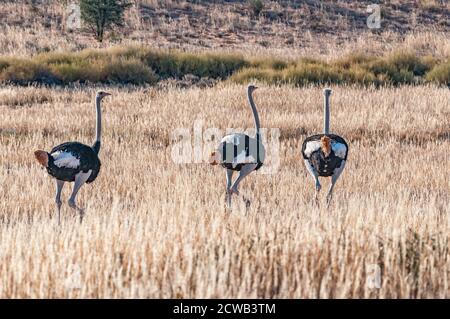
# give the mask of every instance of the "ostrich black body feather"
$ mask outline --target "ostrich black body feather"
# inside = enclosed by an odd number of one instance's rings
[[[335,170],[340,167],[342,162],[347,160],[348,150],[348,145],[345,140],[341,137],[337,135],[333,134],[317,134],[307,138],[302,145],[302,154],[304,159],[309,161],[311,165],[315,168],[318,174],[323,177],[328,177],[333,175]],[[324,135],[330,138],[332,147],[329,155],[325,157],[325,155],[320,147],[316,150],[308,154],[305,151],[309,142],[319,142]],[[344,156],[340,156],[336,155],[332,145],[336,143],[341,144],[345,146],[345,152]]]
[[[95,147],[91,147],[78,142],[67,142],[53,148],[48,156],[49,160],[47,170],[49,174],[59,180],[70,182],[75,181],[75,176],[81,172],[86,173],[91,170],[91,174],[86,182],[89,183],[93,182],[97,177],[100,171],[101,163],[96,152]],[[67,167],[55,164],[55,158],[51,155],[59,152],[69,153],[74,157],[79,160],[79,165],[76,167]],[[99,150],[100,145],[98,145]]]
[[[260,137],[257,139],[244,134],[234,134],[233,140],[226,137],[220,142],[218,149],[221,155],[221,165],[222,167],[236,171],[240,171],[245,164],[257,164],[255,171],[262,167],[265,157],[265,149],[263,145],[260,141]],[[240,154],[244,160],[243,164],[237,160]]]

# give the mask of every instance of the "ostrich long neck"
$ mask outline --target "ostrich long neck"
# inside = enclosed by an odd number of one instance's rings
[[[259,136],[260,134],[260,123],[258,113],[253,99],[251,90],[249,88],[248,93],[248,100],[252,109],[253,114],[254,118],[256,132],[256,136]]]
[[[93,147],[94,151],[98,154],[100,149],[101,141],[101,97],[96,96],[96,132],[95,141]]]
[[[329,134],[330,122],[330,107],[329,103],[330,99],[330,93],[325,92],[324,95],[325,95],[324,106],[324,134]]]

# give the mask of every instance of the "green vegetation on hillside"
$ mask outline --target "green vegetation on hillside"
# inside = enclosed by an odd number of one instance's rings
[[[437,60],[429,56],[422,57],[406,52],[400,52],[382,57],[355,54],[329,62],[316,59],[302,58],[297,61],[287,61],[271,58],[244,59],[241,55],[202,53],[198,54],[156,50],[143,47],[116,47],[102,50],[86,50],[74,53],[58,52],[43,53],[30,58],[0,57],[0,82],[21,85],[26,85],[34,83],[50,85],[61,85],[73,83],[138,84],[152,84],[168,78],[180,79],[187,75],[222,80],[228,79],[238,83],[247,83],[255,80],[270,84],[288,84],[299,86],[314,84],[327,84],[394,85],[432,83],[443,84],[450,83],[450,62]]]
[[[232,80],[241,83],[245,83],[252,79],[256,79],[267,83],[284,84],[291,84],[299,86],[311,84],[324,84],[329,83],[342,84],[381,85],[419,84],[427,82],[445,83],[450,82],[450,76],[445,71],[445,64],[439,64],[433,57],[419,57],[412,53],[396,53],[385,57],[366,56],[357,54],[338,59],[328,63],[320,60],[312,59],[301,59],[295,63],[287,64],[283,67],[251,67],[240,70],[231,77]]]

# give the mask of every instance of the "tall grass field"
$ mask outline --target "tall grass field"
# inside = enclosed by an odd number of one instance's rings
[[[225,171],[219,167],[209,165],[205,159],[193,163],[177,163],[172,156],[177,140],[172,133],[181,127],[194,135],[193,123],[202,122],[204,129],[251,128],[253,124],[243,85],[222,83],[210,88],[169,88],[161,90],[125,87],[107,88],[113,95],[104,101],[104,135],[101,153],[102,167],[98,180],[80,189],[79,202],[86,211],[82,224],[67,203],[69,186],[63,190],[62,223],[58,226],[54,201],[54,182],[34,159],[33,150],[50,148],[64,141],[77,140],[89,144],[93,140],[95,121],[93,98],[96,88],[89,87],[57,88],[7,86],[0,89],[0,297],[5,298],[393,298],[442,298],[450,296],[448,280],[450,273],[450,191],[448,150],[450,146],[450,90],[433,86],[369,87],[333,86],[331,131],[346,138],[350,146],[347,166],[336,186],[333,201],[327,210],[323,190],[318,208],[314,201],[314,182],[305,169],[301,155],[301,143],[305,137],[322,130],[322,92],[320,87],[302,87],[261,85],[255,96],[263,127],[279,129],[279,166],[271,172],[251,174],[243,182],[241,192],[252,201],[250,206],[236,196],[232,209],[225,209]],[[205,144],[202,152],[207,155],[211,148]]]
[[[237,299],[395,299],[450,298],[450,2],[441,0],[361,1],[336,0],[310,1],[235,0],[0,0],[0,299],[91,299],[124,298],[179,299],[176,307],[189,304],[197,310],[204,301],[184,299],[229,299],[230,305],[265,305],[275,311],[276,300],[255,303]],[[75,202],[84,212],[82,221],[70,198],[75,183],[64,183],[59,223],[57,185],[44,166],[53,161],[46,153],[62,143],[74,141],[93,146],[96,133],[96,96],[101,97],[102,122],[99,175],[93,183],[82,185]],[[331,178],[319,178],[322,186],[316,201],[316,184],[305,165],[301,147],[306,138],[324,131],[324,88],[330,88],[331,133],[341,136],[349,144],[345,170],[337,181],[329,207],[326,200]],[[227,202],[227,174],[217,158],[228,150],[218,146],[224,136],[231,133],[255,134],[255,122],[248,93],[252,91],[257,86],[253,96],[261,123],[261,137],[266,157],[262,168],[247,175],[233,192],[231,207]],[[75,175],[88,157],[94,173],[98,165],[94,149],[84,149],[87,156],[62,155],[57,161],[71,167]],[[247,165],[258,139],[249,138],[245,155],[235,147],[236,157],[246,155]],[[328,154],[334,142],[324,137],[320,154]],[[226,138],[228,145],[237,139]]]

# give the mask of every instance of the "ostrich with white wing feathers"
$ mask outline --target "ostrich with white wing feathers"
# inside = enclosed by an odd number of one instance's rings
[[[231,208],[231,198],[233,194],[239,195],[238,186],[243,179],[252,172],[258,170],[263,164],[265,157],[265,150],[261,137],[259,116],[252,95],[257,88],[255,85],[249,85],[247,91],[248,101],[252,110],[254,119],[256,132],[254,137],[241,133],[230,134],[223,137],[216,150],[211,153],[210,164],[215,165],[219,164],[226,169],[226,205]],[[233,183],[232,178],[234,171],[240,171],[239,175]]]
[[[330,97],[332,90],[327,88],[324,91],[325,102],[324,100],[324,133],[311,136],[304,141],[302,147],[302,153],[305,165],[310,174],[314,178],[316,191],[315,196],[316,203],[318,203],[318,194],[321,189],[321,185],[319,181],[319,177],[331,177],[331,182],[327,197],[327,205],[331,203],[333,189],[335,184],[343,171],[346,163],[348,152],[348,145],[344,139],[337,135],[329,133],[330,121]]]
[[[83,210],[77,206],[75,201],[78,192],[82,185],[93,182],[99,174],[101,164],[98,155],[101,143],[101,102],[103,98],[112,94],[100,91],[96,95],[96,135],[94,145],[90,146],[77,142],[67,142],[53,148],[49,153],[45,151],[39,150],[34,153],[37,160],[40,164],[46,168],[48,173],[56,179],[56,196],[55,200],[58,214],[58,223],[60,223],[60,212],[62,203],[61,198],[61,192],[65,182],[74,182],[73,190],[68,203],[70,207],[76,209],[80,214],[80,220],[83,216]]]

